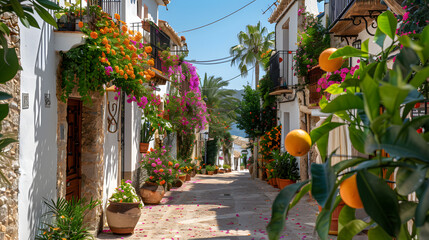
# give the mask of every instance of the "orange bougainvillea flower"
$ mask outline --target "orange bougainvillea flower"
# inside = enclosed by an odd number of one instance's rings
[[[162,180],[160,183],[160,185],[164,185],[165,184],[165,180]]]
[[[173,164],[170,160],[168,163],[168,166],[172,166]]]
[[[91,32],[90,34],[91,38],[96,39],[98,38],[98,36],[97,32]]]
[[[133,30],[129,30],[128,32],[130,35],[134,35],[134,31]]]
[[[114,16],[115,19],[120,20],[120,15],[115,13]]]
[[[164,172],[164,169],[160,169],[159,172],[162,172],[160,173]]]
[[[111,52],[113,55],[116,55],[116,51],[112,49]]]
[[[81,22],[80,20],[78,24],[79,28],[83,28],[84,25],[82,21]]]
[[[124,75],[124,71],[122,70],[120,70],[119,73],[122,77]]]
[[[105,36],[102,40],[102,44],[106,45],[107,43],[108,45],[108,40]]]
[[[151,176],[148,178],[152,180],[152,179],[155,177]]]
[[[146,48],[145,46],[145,52],[147,53],[151,53],[152,51],[152,47],[151,46],[147,46]]]
[[[123,25],[122,28],[121,28],[123,32],[127,32],[127,30],[128,30],[126,25]]]

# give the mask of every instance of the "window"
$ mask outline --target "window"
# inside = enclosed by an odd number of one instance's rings
[[[144,4],[144,16],[142,17],[147,18],[148,18],[148,8],[146,4]]]
[[[142,18],[142,0],[137,0],[137,16],[140,18]]]

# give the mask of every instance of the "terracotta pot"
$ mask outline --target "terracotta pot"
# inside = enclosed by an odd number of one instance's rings
[[[217,168],[214,172],[214,174],[218,174],[218,170]]]
[[[224,173],[224,169],[220,169],[219,168],[218,173],[222,173],[223,174]]]
[[[208,176],[209,175],[213,175],[214,173],[214,171],[207,171]]]
[[[331,220],[330,228],[328,233],[330,234],[328,235],[338,235],[338,223],[339,215],[342,209],[345,205],[345,204],[342,200],[334,210],[332,213]],[[318,208],[320,213],[322,211],[322,207],[319,204]]]
[[[178,188],[182,186],[184,182],[185,181],[183,181],[179,179],[175,179],[173,182],[172,187],[174,188]]]
[[[159,204],[163,197],[165,193],[163,186],[161,186],[155,183],[147,182],[141,187],[140,192],[142,199],[145,204],[154,205]]]
[[[187,181],[186,180],[186,175],[179,175],[179,179],[183,182]]]
[[[141,213],[139,206],[140,203],[124,203],[110,202],[110,203],[106,210],[106,214],[107,220],[109,227],[113,233],[118,234],[132,234],[136,225],[139,220]]]
[[[294,183],[295,183],[297,182],[289,179],[280,179],[279,177],[278,181],[278,185],[280,189],[284,189],[283,188]]]
[[[201,169],[201,174],[205,175],[207,171],[205,170],[207,169]]]
[[[244,170],[246,168],[244,166],[240,166],[240,170]]]
[[[196,170],[194,169],[191,173],[191,177],[195,177],[196,175]]]
[[[230,171],[231,173],[231,169],[226,169],[225,172],[229,173]]]
[[[190,174],[186,174],[186,181],[190,181],[191,179],[191,175]]]
[[[279,178],[272,178],[272,182],[273,186],[272,184],[273,187],[278,188],[278,186],[277,179]]]
[[[149,143],[140,143],[139,149],[140,151],[140,153],[147,153],[147,152],[149,148]]]

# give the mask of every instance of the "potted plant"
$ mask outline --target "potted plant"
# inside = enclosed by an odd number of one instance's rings
[[[218,174],[219,170],[219,167],[216,165],[213,166],[215,167],[214,174]]]
[[[206,164],[205,163],[203,164],[201,165],[203,166],[200,166],[201,170],[200,168],[201,174],[205,175],[207,172],[206,168]]]
[[[86,8],[82,8],[81,4],[80,6],[81,1],[77,0],[76,3],[73,3],[65,2],[66,7],[56,11],[54,16],[58,19],[57,20],[58,31],[75,31],[76,29],[76,20],[81,17],[83,18],[82,14],[83,15],[86,11]]]
[[[166,187],[170,184],[172,184],[176,177],[179,167],[179,163],[174,163],[174,160],[166,149],[163,147],[160,149],[151,149],[149,153],[145,154],[141,162],[142,168],[146,170],[149,177],[146,179],[145,184],[141,187],[140,191],[142,199],[145,204],[159,204],[164,195]]]
[[[242,163],[240,165],[240,169],[242,172],[245,168],[245,165],[246,164]]]
[[[224,164],[223,167],[224,168],[226,172],[231,172],[231,166],[227,164]]]
[[[276,163],[275,167],[276,171],[277,178],[277,185],[278,185],[280,189],[282,189],[286,186],[295,183],[300,178],[299,173],[298,164],[296,158],[289,154],[288,152],[280,153],[276,150],[273,154],[273,159],[275,159]]]
[[[107,220],[109,227],[113,233],[118,234],[132,234],[141,214],[141,209],[142,205],[138,196],[130,180],[124,181],[123,179],[120,186],[115,189],[115,193],[113,193],[109,200],[109,205],[106,210],[106,214]]]
[[[151,122],[146,118],[143,117],[142,120],[140,135],[140,153],[146,153],[149,147],[149,142],[151,141],[156,129],[152,126]]]
[[[216,169],[216,167],[215,166],[207,165],[206,168],[208,176],[209,175],[213,175]]]

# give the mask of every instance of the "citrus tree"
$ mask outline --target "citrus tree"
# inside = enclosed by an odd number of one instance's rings
[[[429,26],[413,37],[396,35],[397,20],[389,10],[379,15],[377,21],[378,25],[374,40],[380,47],[387,45],[377,56],[368,52],[368,40],[364,41],[360,50],[347,46],[338,50],[331,55],[330,59],[341,57],[360,57],[360,68],[352,75],[348,74],[344,82],[330,89],[330,93],[336,96],[330,103],[325,99],[320,102],[322,112],[331,114],[323,124],[311,132],[311,141],[316,144],[324,160],[323,164],[312,164],[311,169],[312,179],[288,186],[279,193],[272,207],[272,218],[267,228],[271,239],[278,239],[283,229],[287,213],[301,198],[305,194],[310,191],[322,209],[316,220],[316,231],[321,239],[327,239],[332,213],[340,201],[348,198],[347,194],[339,194],[342,187],[356,187],[357,195],[370,219],[366,221],[355,219],[355,209],[351,206],[345,206],[339,216],[339,232],[338,239],[349,239],[368,227],[368,239],[429,239],[429,179],[428,175],[429,159],[429,115],[411,118],[409,114],[417,102],[426,101],[417,89],[428,80],[429,74]],[[344,125],[348,127],[351,142],[354,148],[370,157],[353,157],[333,165],[331,163],[332,152],[328,157],[327,144],[330,131]],[[334,115],[345,121],[341,123],[331,121]],[[394,64],[390,70],[388,63],[394,55]],[[385,43],[385,38],[391,38],[391,44]],[[414,193],[418,201],[411,200]]]

